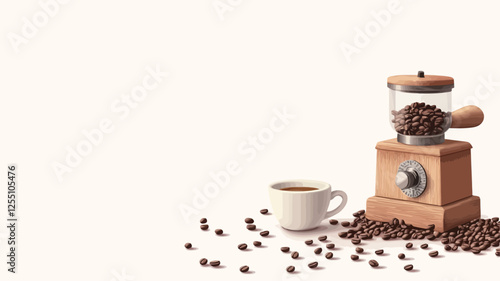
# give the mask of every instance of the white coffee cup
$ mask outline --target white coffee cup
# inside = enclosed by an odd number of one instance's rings
[[[306,230],[315,228],[320,225],[321,221],[338,213],[344,208],[347,202],[347,196],[345,192],[339,190],[331,191],[331,185],[325,182],[310,180],[289,180],[272,183],[269,187],[269,191],[270,199],[274,214],[283,228],[291,230]],[[333,210],[327,211],[330,202],[335,196],[340,196],[342,200],[341,204]],[[316,188],[315,190],[305,191],[295,191],[281,190],[290,187],[307,187]]]

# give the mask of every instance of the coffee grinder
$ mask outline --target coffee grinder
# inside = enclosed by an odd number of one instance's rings
[[[471,128],[481,124],[485,116],[479,107],[470,105],[451,112],[451,97],[454,81],[452,77],[432,75],[426,75],[420,70],[417,75],[402,75],[392,76],[387,79],[390,99],[390,119],[392,126],[397,133],[397,138],[378,142],[376,146],[377,154],[375,195],[367,200],[366,217],[371,220],[389,222],[395,217],[415,226],[425,228],[434,223],[436,231],[446,231],[466,222],[480,217],[480,198],[472,194],[471,158],[471,144],[463,141],[447,140],[444,135],[449,128]]]

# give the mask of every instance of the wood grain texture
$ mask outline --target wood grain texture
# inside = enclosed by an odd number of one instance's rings
[[[438,205],[443,205],[468,197],[472,195],[472,180],[471,167],[470,144],[463,142],[449,142],[442,146],[442,150],[455,151],[454,153],[441,156],[431,156],[431,154],[440,155],[440,152],[423,154],[400,152],[409,145],[389,143],[391,148],[399,148],[390,150],[378,149],[385,146],[387,142],[380,147],[381,141],[377,146],[377,155],[376,178],[375,195],[385,197],[415,202]],[[414,198],[406,196],[395,184],[395,178],[399,165],[406,160],[414,160],[420,163],[425,170],[427,178],[427,185],[425,191],[418,197]],[[457,147],[461,147],[462,151],[458,151]],[[452,146],[452,148],[446,148],[447,145]]]
[[[397,85],[421,86],[436,86],[449,85],[454,84],[454,79],[448,76],[430,75],[425,75],[425,77],[421,78],[416,75],[398,75],[392,76],[387,78],[387,83]]]
[[[469,128],[479,126],[483,122],[484,118],[484,114],[482,110],[478,107],[473,105],[468,105],[452,112],[452,121],[451,128]]]
[[[407,224],[411,224],[417,227],[424,228],[431,224],[435,224],[435,230],[440,231],[447,231],[459,225],[480,217],[480,199],[476,196],[470,196],[461,200],[442,206],[432,205],[382,197],[374,196],[367,199],[366,213],[366,217],[371,220],[386,222],[390,222],[394,218],[403,219]]]

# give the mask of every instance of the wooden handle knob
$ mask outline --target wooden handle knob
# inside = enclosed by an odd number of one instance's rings
[[[452,121],[451,128],[468,128],[475,127],[480,125],[484,119],[484,114],[482,110],[478,107],[473,105],[469,105],[461,108],[452,112]]]

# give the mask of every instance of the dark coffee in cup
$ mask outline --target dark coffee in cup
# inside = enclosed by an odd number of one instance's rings
[[[287,188],[283,188],[279,190],[286,191],[294,191],[294,192],[309,191],[318,190],[318,188],[310,187],[285,187]]]

